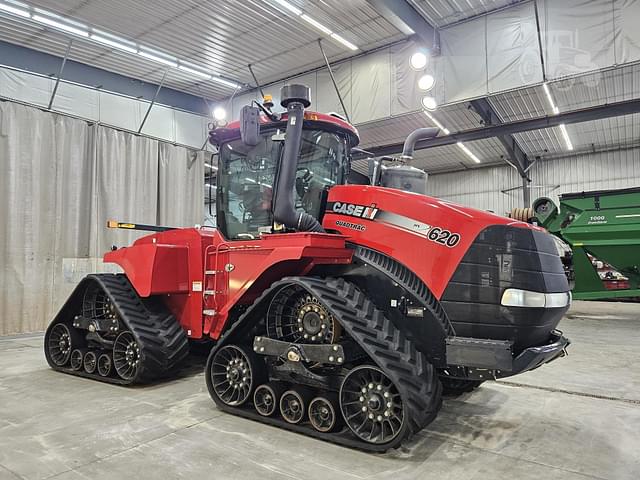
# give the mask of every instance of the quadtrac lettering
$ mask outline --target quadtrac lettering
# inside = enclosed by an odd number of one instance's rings
[[[340,220],[336,220],[335,224],[338,226],[354,230],[361,231],[365,231],[366,229],[367,228],[363,225],[355,223]]]
[[[369,220],[373,220],[378,212],[375,204],[369,205],[370,206],[339,202],[334,202],[328,205],[328,210],[331,212],[350,216]]]

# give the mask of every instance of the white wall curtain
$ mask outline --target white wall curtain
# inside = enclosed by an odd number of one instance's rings
[[[198,152],[181,147],[177,147],[167,144],[159,144],[159,166],[158,189],[163,194],[159,196],[157,223],[163,225],[178,227],[192,227],[196,224],[202,224],[204,220],[203,184],[205,159],[211,156],[203,152]]]
[[[0,102],[0,335],[43,330],[77,283],[85,274],[105,269],[99,258],[114,244],[124,246],[144,233],[105,229],[107,219],[154,224],[160,222],[178,227],[203,223],[203,196],[204,154],[104,127],[10,102]]]

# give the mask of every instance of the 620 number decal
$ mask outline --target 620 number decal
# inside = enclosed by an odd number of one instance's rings
[[[432,227],[427,234],[427,238],[430,240],[448,247],[455,247],[459,243],[460,239],[460,235],[438,227]]]

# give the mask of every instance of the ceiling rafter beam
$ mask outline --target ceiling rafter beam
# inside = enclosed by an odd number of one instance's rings
[[[424,45],[435,53],[439,54],[439,39],[437,29],[432,25],[421,15],[405,0],[368,0],[375,10],[394,26],[403,33],[407,35],[417,35]]]
[[[569,124],[580,123],[602,119],[640,113],[640,99],[629,100],[564,112],[556,115],[538,117],[510,122],[457,132],[417,142],[415,150],[431,148],[455,144],[459,142],[469,142],[506,135],[512,135],[516,133],[539,130],[555,127],[561,124]],[[373,147],[368,147],[367,150],[375,156],[393,155],[402,151],[403,143],[399,142]],[[362,158],[359,154],[355,158]]]
[[[530,181],[527,172],[529,164],[529,159],[517,142],[513,135],[500,135],[496,137],[504,148],[510,161],[508,163],[515,167],[522,178]],[[480,116],[483,121],[485,126],[498,125],[504,124],[501,120],[486,97],[470,101],[471,108]]]

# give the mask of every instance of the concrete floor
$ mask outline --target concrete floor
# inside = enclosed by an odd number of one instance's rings
[[[146,387],[125,388],[97,383],[53,372],[46,365],[41,349],[42,336],[26,336],[0,339],[0,479],[46,479],[177,478],[344,479],[473,479],[640,479],[640,305],[577,302],[560,326],[573,341],[569,357],[507,381],[487,383],[475,392],[445,402],[437,420],[404,448],[384,454],[368,454],[339,447],[218,412],[208,396],[201,368],[174,381]]]

